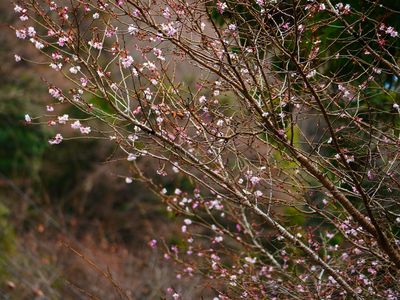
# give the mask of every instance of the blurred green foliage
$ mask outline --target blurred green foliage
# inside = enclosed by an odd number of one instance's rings
[[[23,114],[10,111],[0,111],[0,118],[0,144],[2,145],[0,148],[0,170],[6,177],[27,177],[34,178],[37,176],[40,169],[43,154],[47,147],[46,133],[38,126],[32,126],[28,129],[26,125],[23,122],[24,116]],[[14,101],[12,105],[18,105],[18,101]]]
[[[2,256],[4,256],[9,255],[15,251],[15,233],[9,220],[10,216],[10,212],[8,208],[1,203],[0,204],[0,260]]]
[[[15,231],[10,221],[10,213],[8,208],[0,202],[0,282],[8,278],[9,274],[8,269],[6,265],[7,261],[10,257],[10,256],[14,254],[16,249],[16,236]]]
[[[0,171],[5,177],[36,178],[40,168],[42,155],[48,146],[47,140],[49,133],[42,126],[38,125],[27,126],[24,120],[24,115],[38,110],[31,104],[34,100],[35,94],[29,92],[36,91],[42,91],[43,87],[39,86],[36,80],[23,73],[19,77],[14,78],[5,72],[8,70],[1,70],[0,90]]]

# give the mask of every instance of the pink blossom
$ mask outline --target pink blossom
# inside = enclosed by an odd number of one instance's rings
[[[80,129],[81,128],[81,124],[79,120],[75,121],[75,122],[71,124],[71,128],[74,129]]]
[[[139,106],[131,112],[135,115],[136,115],[140,113],[141,111],[141,106]]]
[[[58,6],[57,5],[54,1],[51,1],[49,6],[51,11],[52,11],[56,10]]]
[[[149,61],[148,61],[144,63],[143,62],[143,67],[148,69],[149,71],[153,71],[157,70],[157,68],[155,64]]]
[[[82,77],[81,79],[80,77],[80,80],[82,87],[86,87],[88,82],[88,80],[87,79]]]
[[[254,196],[257,198],[262,196],[264,194],[259,190],[258,190],[254,192]]]
[[[172,16],[171,15],[168,7],[166,7],[163,11],[163,16],[164,18],[168,19]]]
[[[174,23],[170,22],[172,23],[164,24],[159,25],[161,26],[162,30],[166,35],[170,37],[174,36],[177,32],[176,28],[174,28]]]
[[[133,161],[137,159],[137,155],[133,154],[134,153],[129,153],[127,159],[129,161]]]
[[[392,27],[391,26],[386,29],[386,33],[390,35],[392,37],[396,37],[398,36],[398,32]]]
[[[254,185],[258,184],[261,180],[261,178],[256,176],[252,176],[250,179],[250,182]]]
[[[222,236],[218,236],[214,238],[214,241],[217,243],[219,243],[223,241],[223,237]]]
[[[235,226],[237,231],[240,232],[241,232],[241,228],[240,224],[236,224],[236,226]]]
[[[14,11],[17,13],[25,13],[26,11],[26,9],[24,9],[20,6],[19,5],[15,5],[14,7]]]
[[[133,60],[132,56],[128,56],[124,58],[121,58],[121,64],[122,64],[124,68],[129,68],[132,64],[134,60]]]
[[[81,69],[81,67],[79,66],[74,66],[69,69],[70,73],[75,74],[77,74]]]
[[[172,296],[174,300],[179,300],[180,299],[180,295],[178,293],[174,293]]]
[[[141,14],[139,10],[138,9],[134,9],[132,13],[133,16],[135,17],[139,17]]]
[[[103,46],[103,43],[98,41],[94,41],[92,40],[88,42],[89,45],[95,49],[100,50],[102,50]]]
[[[36,48],[40,50],[44,48],[44,44],[37,40],[33,38],[30,39],[30,40],[34,45]]]
[[[162,50],[161,50],[157,48],[153,48],[153,52],[156,57],[160,60],[164,61],[165,59],[164,55],[163,57],[162,54]]]
[[[34,27],[31,26],[27,28],[27,33],[29,37],[34,37],[36,35],[36,31],[35,31]]]
[[[128,33],[131,35],[136,35],[139,31],[137,27],[132,24],[130,25],[129,25],[128,29]]]
[[[224,2],[218,1],[217,4],[217,9],[220,14],[223,14],[224,12],[228,7],[226,3]]]
[[[91,131],[91,127],[82,127],[81,125],[80,130],[81,134],[89,134]]]
[[[288,30],[289,28],[289,23],[287,22],[283,24],[282,27],[283,29]]]
[[[255,264],[257,259],[256,257],[252,258],[253,257],[245,257],[245,261],[248,263],[253,264]]]
[[[59,116],[58,119],[59,124],[66,124],[67,120],[68,122],[69,116],[68,114],[64,114],[63,116]]]
[[[57,52],[53,52],[55,53],[52,53],[52,59],[55,60],[59,60],[63,58],[63,56]]]
[[[150,243],[148,243],[150,247],[154,249],[157,245],[157,240],[153,239],[150,241],[148,242]]]
[[[63,36],[59,38],[57,43],[58,43],[59,46],[62,47],[64,46],[66,42],[68,42],[69,39],[67,38],[69,37]]]
[[[62,63],[50,63],[50,65],[49,65],[53,70],[60,71],[62,68]]]
[[[349,4],[344,5],[344,4],[340,2],[335,5],[335,7],[337,11],[338,12],[342,14],[349,14],[351,10],[351,8]]]
[[[199,103],[202,104],[204,104],[207,100],[205,96],[201,96],[199,99]]]
[[[144,91],[145,98],[148,100],[151,100],[152,98],[152,93],[149,88],[146,88]]]
[[[27,36],[26,30],[24,29],[19,29],[21,30],[16,30],[16,34],[17,38],[21,39],[25,39]]]
[[[228,28],[230,31],[235,31],[236,29],[236,25],[234,24],[230,24],[229,23]]]
[[[134,66],[132,69],[132,74],[134,77],[138,77],[138,75],[139,75],[137,70]]]
[[[98,69],[97,72],[98,76],[100,77],[104,77],[105,74],[104,73],[102,70]]]
[[[52,145],[59,144],[62,142],[63,138],[61,134],[59,132],[54,138],[49,140],[48,142]]]

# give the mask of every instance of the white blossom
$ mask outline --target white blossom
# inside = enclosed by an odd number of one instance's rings
[[[32,121],[30,116],[28,115],[30,114],[25,114],[24,119],[25,117],[25,121],[28,123],[32,123],[30,122]]]

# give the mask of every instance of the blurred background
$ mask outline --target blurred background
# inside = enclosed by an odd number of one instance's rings
[[[14,32],[8,26],[13,23],[12,4],[1,0],[0,5],[1,32],[0,37],[0,264],[0,299],[123,299],[118,289],[123,289],[131,299],[159,299],[164,296],[166,287],[172,287],[191,298],[199,291],[197,278],[187,282],[178,281],[175,277],[172,264],[159,258],[164,254],[148,246],[148,242],[154,238],[176,239],[175,234],[178,230],[170,219],[175,217],[167,213],[163,204],[141,184],[137,182],[126,184],[124,174],[128,174],[122,163],[126,159],[118,160],[118,149],[106,140],[96,139],[84,139],[70,140],[55,146],[48,145],[48,139],[56,133],[48,124],[38,124],[38,118],[29,126],[24,120],[24,115],[28,113],[33,117],[43,115],[49,99],[46,82],[47,77],[58,86],[66,87],[62,77],[58,78],[46,65],[34,64],[23,61],[15,63],[14,53],[36,62],[41,61],[33,48],[17,41]],[[69,106],[64,106],[57,113],[66,113],[77,116],[78,112]],[[116,284],[112,283],[106,276],[111,276]]]

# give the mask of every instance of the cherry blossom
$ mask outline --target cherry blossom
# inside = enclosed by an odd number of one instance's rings
[[[63,116],[59,116],[58,119],[59,124],[66,124],[67,120],[68,122],[69,116],[68,114],[64,114]]]
[[[59,133],[57,133],[54,138],[49,140],[48,142],[52,145],[59,144],[62,142],[63,138],[61,134]]]
[[[137,155],[133,154],[134,153],[129,153],[127,159],[129,161],[135,161],[137,159]]]
[[[31,123],[32,121],[30,116],[28,115],[30,114],[25,114],[24,118],[26,123]]]
[[[309,1],[291,2],[256,0],[251,3],[215,1],[206,5],[201,1],[186,3],[174,0],[149,2],[115,1],[70,2],[45,1],[32,8],[28,1],[23,0],[14,5],[15,17],[29,20],[13,30],[21,43],[32,43],[37,49],[43,67],[69,80],[55,86],[50,76],[44,76],[50,96],[57,100],[57,115],[49,115],[55,108],[48,104],[41,122],[74,137],[91,138],[92,131],[117,146],[130,173],[117,175],[127,185],[136,180],[149,183],[151,190],[161,198],[168,214],[176,216],[176,233],[179,244],[169,243],[167,237],[150,237],[149,247],[164,247],[161,256],[174,263],[176,278],[192,280],[198,269],[205,286],[219,291],[217,299],[313,298],[316,290],[320,298],[400,298],[390,271],[400,265],[398,254],[399,239],[395,236],[399,221],[396,203],[398,191],[398,134],[395,119],[400,112],[396,99],[399,71],[394,60],[398,33],[392,20],[397,14],[393,9],[387,17],[377,20],[374,14],[384,9],[377,6],[361,7],[335,1]],[[80,15],[88,27],[84,34],[76,29],[74,18]],[[71,105],[85,114],[85,119],[63,114]],[[53,145],[63,142],[63,136],[59,132],[47,142]],[[182,295],[170,287],[167,297],[181,299]],[[46,17],[46,22],[34,22],[40,14]],[[25,123],[32,121],[27,113]],[[22,58],[15,53],[15,62]]]
[[[89,127],[84,127],[82,126],[79,128],[81,133],[84,134],[89,134],[91,132],[91,128]]]

